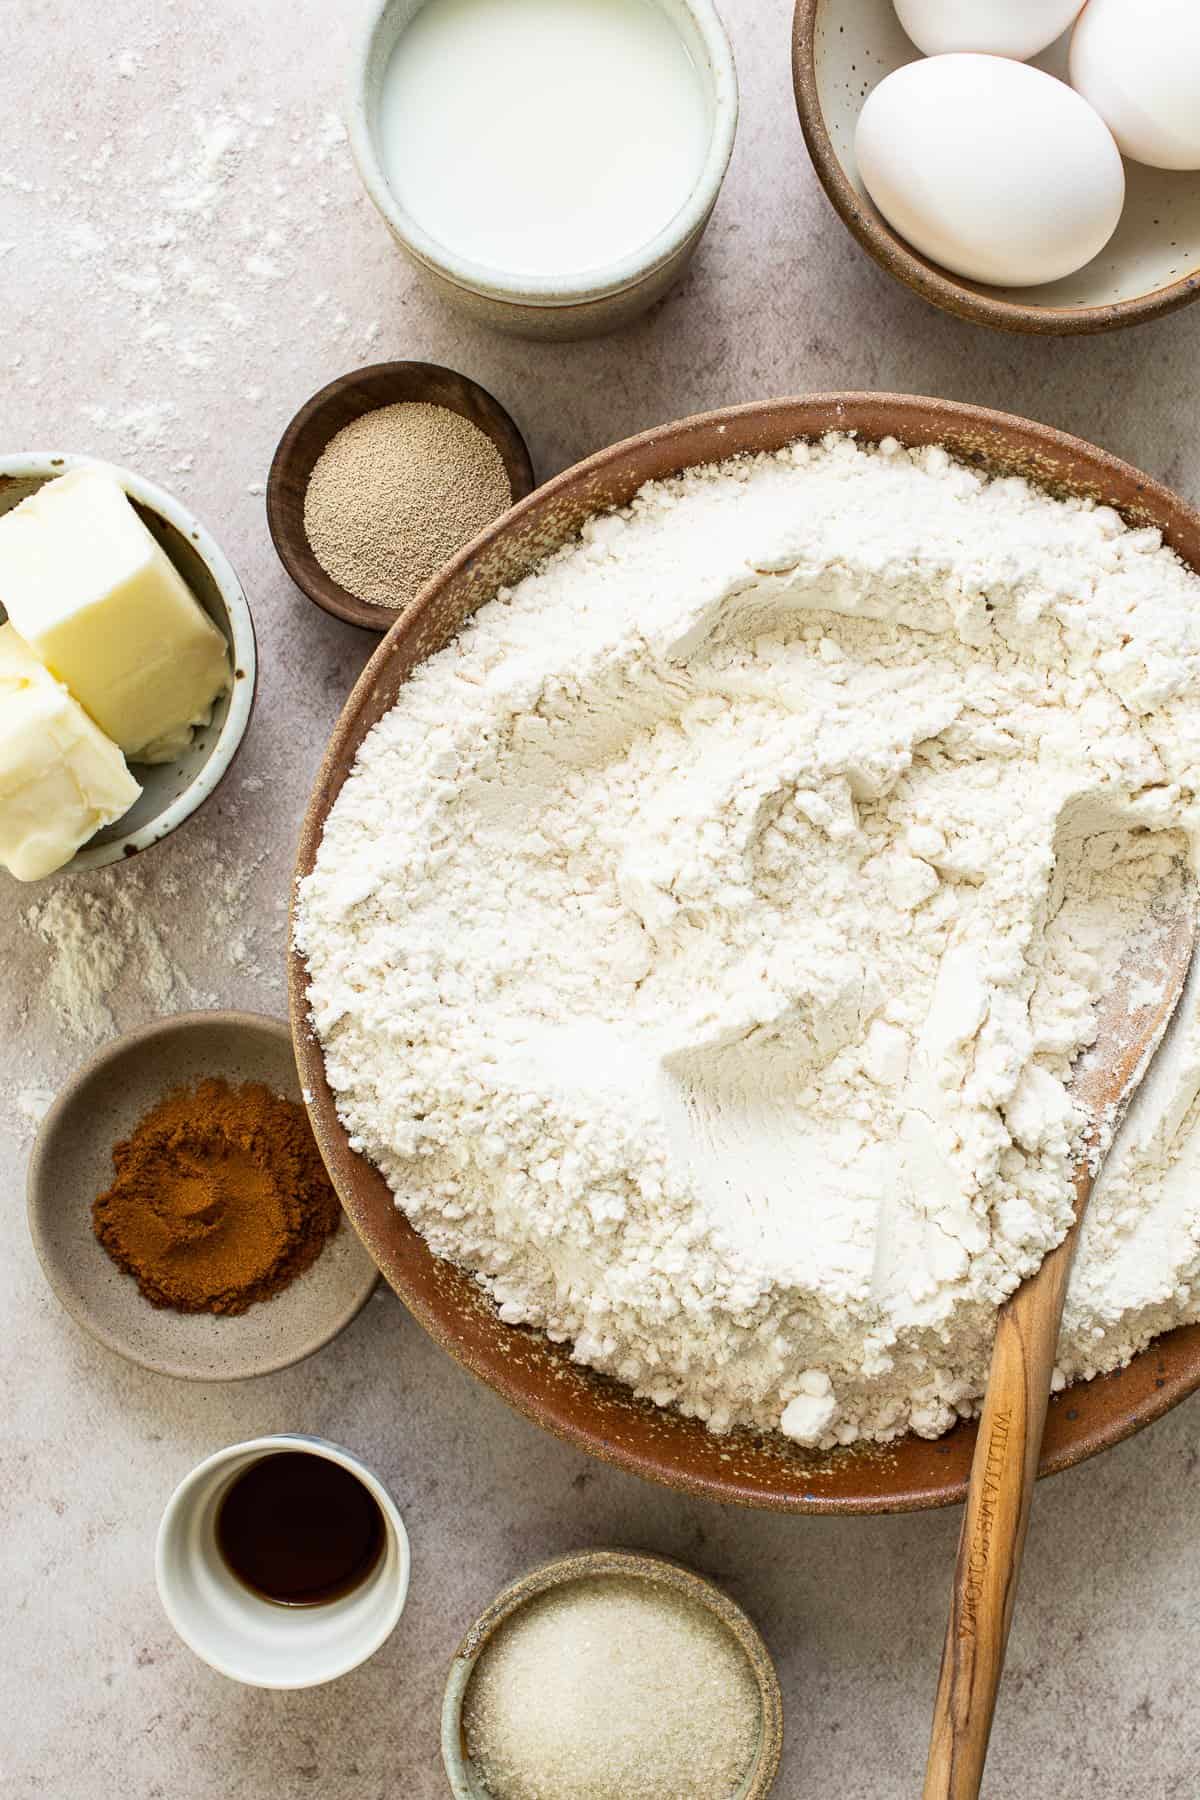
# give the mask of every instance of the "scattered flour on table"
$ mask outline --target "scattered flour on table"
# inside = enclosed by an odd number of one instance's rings
[[[19,1088],[15,1095],[15,1105],[18,1112],[29,1127],[36,1128],[49,1110],[55,1097],[53,1090],[40,1084],[35,1084]]]
[[[23,922],[47,949],[46,992],[60,1024],[76,1039],[97,1042],[116,1033],[116,1022],[112,1008],[114,995],[132,964],[142,996],[154,1012],[167,1012],[189,996],[183,977],[171,959],[136,884],[109,878],[102,887],[77,890],[64,881],[54,885],[46,897],[32,901],[23,914]]]
[[[42,966],[35,965],[34,990],[43,992],[62,1030],[73,1041],[95,1045],[115,1035],[124,1021],[143,1023],[147,1018],[189,1008],[212,1008],[219,997],[201,982],[204,973],[221,964],[264,985],[279,981],[281,973],[259,956],[264,927],[253,920],[248,903],[252,877],[263,861],[232,860],[209,838],[196,835],[175,868],[144,873],[125,864],[89,877],[62,878],[24,906],[21,923],[42,948]],[[197,931],[189,916],[187,969],[171,954],[169,924],[173,908],[199,892],[205,901]]]
[[[196,385],[221,370],[223,391],[235,390],[249,406],[265,401],[264,369],[278,373],[292,349],[280,321],[280,294],[310,268],[324,238],[345,236],[361,202],[344,126],[333,113],[311,105],[265,105],[226,83],[227,103],[203,110],[181,95],[161,94],[131,122],[128,86],[140,54],[131,50],[111,68],[98,67],[87,99],[35,167],[0,167],[0,253],[20,242],[25,285],[86,309],[108,341],[124,347],[111,361],[102,404],[84,395],[78,400],[79,432],[96,451],[136,465],[148,461],[180,483],[213,458],[236,458],[237,446],[195,417]],[[342,306],[333,291],[312,293],[301,339],[320,342],[344,364],[375,360],[383,326]],[[3,359],[10,387],[41,387],[54,359],[18,350]]]
[[[34,1078],[24,1079],[19,1067],[10,1070],[0,1086],[0,1132],[19,1144],[24,1144],[33,1138],[55,1098],[55,1089]]]
[[[1063,1083],[1094,1030],[1093,1007],[1164,869],[1193,852],[1200,823],[1200,584],[1148,529],[1129,529],[1111,509],[1055,499],[1017,479],[986,480],[935,448],[914,453],[834,438],[652,484],[479,613],[451,646],[419,667],[363,746],[299,901],[313,1018],[343,1120],[435,1251],[475,1271],[508,1322],[540,1325],[584,1361],[720,1429],[777,1426],[814,1445],[945,1430],[982,1392],[995,1309],[1063,1234],[1071,1212],[1070,1164],[1082,1123]],[[1194,984],[1149,1081],[1135,1103],[1089,1213],[1062,1338],[1059,1382],[1117,1365],[1165,1326],[1198,1315],[1200,1025]]]

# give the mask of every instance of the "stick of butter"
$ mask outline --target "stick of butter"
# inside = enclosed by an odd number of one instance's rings
[[[0,519],[0,601],[21,637],[129,759],[155,763],[170,760],[188,746],[192,728],[208,721],[214,700],[229,684],[227,645],[159,544],[139,518],[119,484],[104,471],[84,467],[48,483]]]
[[[0,860],[19,881],[37,880],[62,866],[98,830],[122,816],[141,793],[117,745],[104,735],[67,691],[29,650],[11,624],[0,625]]]

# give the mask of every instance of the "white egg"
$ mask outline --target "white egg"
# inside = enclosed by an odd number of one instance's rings
[[[895,0],[895,8],[906,34],[927,56],[958,51],[996,54],[1024,60],[1044,50],[1069,27],[1079,12],[1084,0]]]
[[[1200,169],[1200,0],[1089,0],[1073,35],[1070,50],[1070,78],[1073,85],[1104,118],[1122,151],[1134,161],[1165,169]]]
[[[1124,200],[1124,168],[1112,136],[1096,112],[1066,84],[1026,64],[990,55],[952,54],[915,62],[890,73],[868,96],[858,120],[855,149],[862,181],[881,214],[916,250],[955,273],[985,283],[1020,287],[1049,283],[1078,269],[1100,251],[1118,224]]]

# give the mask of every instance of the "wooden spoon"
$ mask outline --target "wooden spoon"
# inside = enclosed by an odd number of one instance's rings
[[[1193,954],[1197,899],[1194,879],[1177,864],[1153,895],[1145,926],[1128,942],[1110,989],[1096,1005],[1097,1038],[1075,1065],[1070,1091],[1090,1119],[1075,1174],[1076,1218],[1066,1237],[1000,1310],[961,1529],[950,1616],[941,1665],[923,1800],[975,1800],[981,1784],[1036,1477],[1062,1313],[1080,1225],[1103,1159],[1130,1100],[1145,1074],[1179,1002]]]

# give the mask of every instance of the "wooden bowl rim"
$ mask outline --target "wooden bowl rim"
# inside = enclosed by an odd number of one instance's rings
[[[418,383],[447,377],[470,392],[491,423],[469,420],[489,437],[505,461],[514,505],[526,498],[536,485],[532,461],[524,436],[505,407],[476,380],[446,366],[415,360],[391,360],[364,366],[337,376],[313,394],[297,411],[279,439],[265,486],[268,527],[278,558],[295,586],[326,613],[377,634],[385,633],[407,607],[393,608],[361,600],[325,572],[302,530],[296,531],[290,520],[283,490],[293,472],[303,476],[305,487],[320,454],[336,434],[332,429],[312,458],[303,449],[308,433],[349,387],[376,384],[382,390],[411,378]],[[379,407],[415,398],[397,395],[395,400],[379,399]],[[444,398],[431,403],[445,405]]]
[[[801,127],[811,159],[828,198],[858,243],[888,272],[930,303],[957,316],[1002,331],[1048,336],[1090,335],[1141,323],[1166,315],[1200,298],[1200,270],[1132,299],[1077,307],[1028,306],[983,293],[919,254],[901,238],[854,188],[832,143],[821,108],[815,66],[815,38],[818,10],[828,0],[796,0],[792,36],[793,91]]]
[[[887,434],[914,445],[950,442],[953,452],[1111,505],[1137,524],[1154,524],[1200,573],[1200,514],[1151,477],[1086,441],[1018,416],[956,401],[892,393],[834,392],[727,407],[660,426],[601,451],[547,482],[447,565],[392,628],[363,670],[331,735],[302,824],[292,894],[288,958],[289,1007],[296,1055],[313,1129],[346,1212],[392,1287],[435,1341],[524,1415],[563,1440],[623,1470],[703,1498],[770,1510],[853,1514],[921,1510],[962,1501],[976,1427],[964,1421],[936,1441],[909,1436],[885,1446],[857,1446],[827,1458],[807,1457],[775,1434],[732,1433],[717,1439],[696,1422],[637,1400],[630,1391],[574,1363],[540,1334],[505,1326],[501,1337],[481,1349],[461,1323],[467,1309],[485,1305],[467,1273],[438,1260],[399,1210],[377,1171],[351,1148],[325,1077],[323,1056],[307,1017],[305,964],[294,942],[296,882],[311,870],[327,817],[362,739],[361,718],[388,690],[387,670],[395,654],[415,637],[447,588],[470,575],[474,563],[502,538],[553,514],[559,499],[595,498],[606,474],[639,486],[652,475],[639,472],[657,452],[668,451],[675,471],[746,451],[763,450],[836,430],[857,432],[869,442]],[[1200,1323],[1179,1328],[1155,1340],[1124,1368],[1053,1395],[1039,1473],[1056,1474],[1136,1433],[1200,1387]],[[717,455],[692,453],[715,436],[721,442]],[[711,1466],[688,1466],[691,1445]],[[619,503],[596,497],[593,511],[602,512]],[[917,1467],[896,1474],[901,1454]]]

